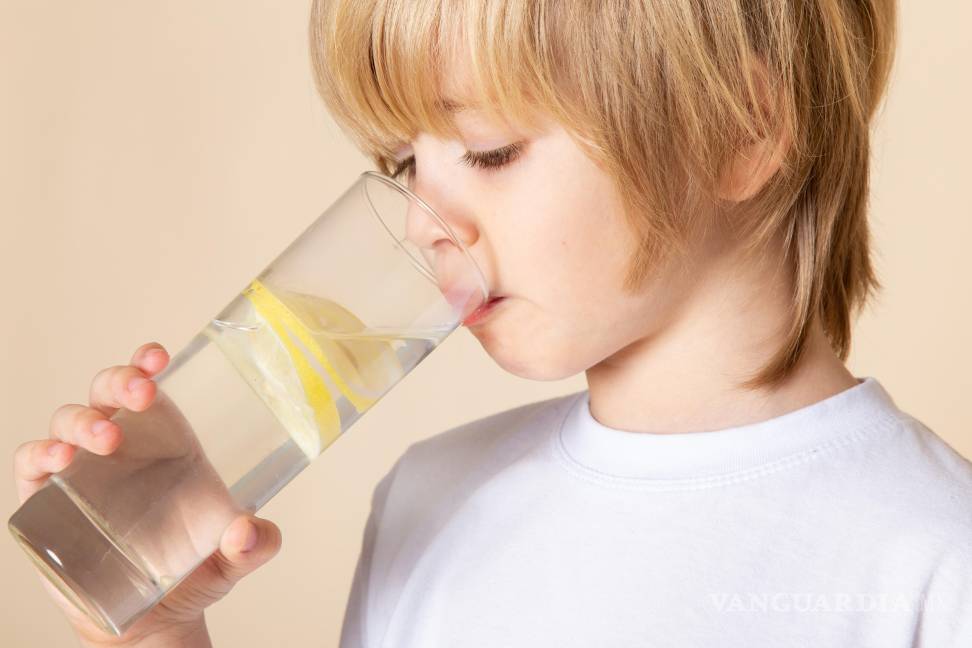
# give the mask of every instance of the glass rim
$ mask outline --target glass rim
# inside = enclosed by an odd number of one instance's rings
[[[364,179],[375,179],[405,195],[408,199],[414,202],[427,212],[446,233],[451,241],[460,249],[474,270],[479,282],[483,297],[483,305],[490,300],[488,285],[482,272],[466,246],[459,240],[452,229],[437,213],[429,204],[411,190],[394,179],[377,171],[367,170],[359,176]],[[383,227],[391,234],[393,239],[397,240],[372,204],[372,210],[382,223]],[[411,255],[408,251],[403,249],[406,254]]]

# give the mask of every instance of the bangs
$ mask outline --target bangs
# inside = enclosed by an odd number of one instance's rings
[[[423,131],[441,138],[461,139],[454,115],[465,106],[475,107],[491,119],[527,127],[535,125],[541,104],[549,115],[557,100],[544,80],[542,56],[531,39],[523,35],[536,32],[529,27],[538,19],[535,2],[416,2],[412,0],[332,0],[314,3],[310,24],[310,47],[315,83],[336,122],[385,173],[398,150]]]

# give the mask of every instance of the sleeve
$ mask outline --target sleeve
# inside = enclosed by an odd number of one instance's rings
[[[920,620],[915,644],[916,648],[966,648],[972,646],[972,545],[968,546],[956,546],[944,556],[930,581],[921,604]]]
[[[365,527],[361,549],[355,571],[342,625],[339,648],[369,648],[373,645],[374,637],[369,637],[368,616],[369,608],[372,597],[372,578],[371,567],[376,538],[378,534],[383,513],[389,490],[401,460],[379,481],[373,492],[371,500],[371,508]]]

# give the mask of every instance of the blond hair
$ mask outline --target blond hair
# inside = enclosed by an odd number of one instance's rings
[[[406,0],[314,0],[310,24],[311,55],[317,87],[337,122],[384,173],[390,173],[396,149],[421,131],[458,138],[452,115],[443,105],[441,74],[461,51],[470,57],[475,102],[491,115],[530,125],[539,113],[556,119],[616,181],[636,243],[623,288],[635,292],[657,264],[680,252],[709,204],[738,229],[751,255],[773,240],[782,241],[793,288],[791,314],[781,347],[744,385],[752,389],[779,383],[802,356],[812,321],[818,316],[833,349],[843,362],[849,353],[852,317],[881,286],[871,265],[866,213],[869,187],[869,125],[886,89],[895,48],[896,12],[894,0]],[[789,142],[779,170],[750,199],[730,205],[719,199],[717,187],[725,167],[742,145],[765,138]]]

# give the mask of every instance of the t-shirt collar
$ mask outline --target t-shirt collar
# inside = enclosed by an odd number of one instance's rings
[[[561,451],[578,466],[598,474],[622,478],[649,479],[682,479],[714,476],[755,469],[810,452],[895,418],[900,412],[889,394],[874,376],[859,377],[856,385],[815,403],[768,420],[713,431],[667,434],[625,431],[608,427],[595,420],[590,411],[588,390],[577,393],[571,403],[558,435]]]

